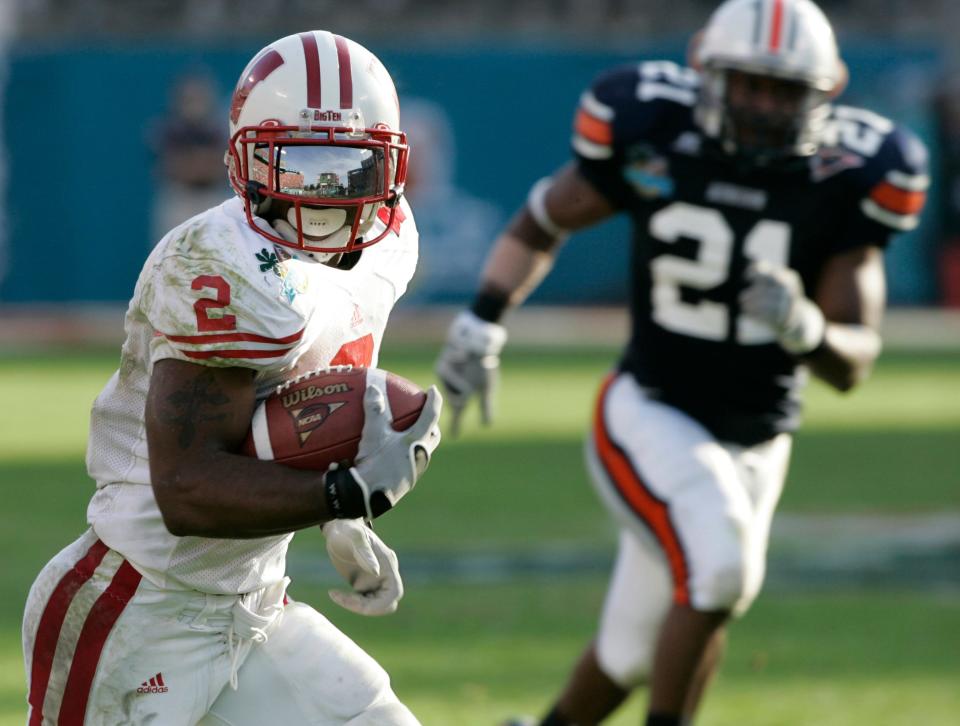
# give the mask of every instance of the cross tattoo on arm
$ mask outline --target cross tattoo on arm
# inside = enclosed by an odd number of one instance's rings
[[[226,417],[226,413],[216,411],[217,407],[223,406],[229,403],[229,399],[220,389],[211,370],[206,370],[182,388],[165,398],[170,407],[165,408],[162,418],[164,422],[178,427],[178,444],[181,450],[188,450],[195,441],[198,423],[220,421]]]

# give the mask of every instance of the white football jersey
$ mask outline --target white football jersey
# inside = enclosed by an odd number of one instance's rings
[[[240,366],[254,369],[258,398],[263,398],[282,380],[318,367],[341,364],[375,366],[388,316],[415,271],[419,238],[409,206],[402,200],[390,235],[362,252],[359,262],[349,271],[331,268],[294,249],[274,245],[249,228],[240,199],[232,199],[189,220],[166,235],[150,255],[140,275],[124,321],[126,336],[119,368],[93,404],[86,468],[98,486],[88,508],[88,521],[103,542],[126,557],[145,577],[161,587],[188,588],[221,595],[249,592],[282,579],[290,535],[241,540],[173,536],[164,526],[150,482],[144,411],[153,363],[166,357],[211,366]],[[371,233],[380,234],[386,217],[383,210]]]

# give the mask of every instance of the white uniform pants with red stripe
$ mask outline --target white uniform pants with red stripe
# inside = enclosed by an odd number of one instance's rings
[[[328,724],[417,726],[418,722],[393,694],[386,671],[314,609],[285,599],[286,582],[241,597],[159,589],[146,580],[120,554],[107,548],[90,530],[54,558],[40,573],[29,594],[22,628],[30,707],[28,725],[44,724],[114,726],[120,724],[261,726],[265,724]]]
[[[587,462],[598,493],[622,527],[618,555],[604,608],[597,641],[598,662],[609,677],[627,688],[638,684],[648,677],[660,626],[674,601],[704,611],[732,610],[737,616],[745,612],[760,590],[764,575],[770,524],[784,483],[792,439],[785,433],[753,448],[718,442],[702,425],[680,410],[652,399],[629,373],[619,373],[607,379],[599,397],[593,431],[587,445]]]

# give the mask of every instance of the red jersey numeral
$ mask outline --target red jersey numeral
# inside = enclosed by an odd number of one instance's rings
[[[372,362],[374,343],[371,333],[366,335],[343,345],[338,352],[330,362],[330,366],[343,365],[351,365],[355,367],[369,367]]]
[[[209,288],[216,291],[216,299],[202,298],[195,302],[194,307],[197,319],[197,327],[200,332],[232,331],[236,329],[236,316],[222,312],[230,304],[231,298],[230,284],[221,276],[202,275],[194,279],[191,286],[194,291]],[[216,317],[209,317],[210,310],[220,310],[221,314]]]

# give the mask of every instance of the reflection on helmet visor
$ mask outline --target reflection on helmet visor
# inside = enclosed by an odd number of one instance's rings
[[[276,190],[282,193],[313,199],[354,199],[384,194],[384,153],[382,149],[339,146],[278,144],[274,148],[275,169],[274,174]],[[250,179],[269,185],[270,150],[268,144],[257,144],[253,156],[253,167],[250,171]]]

